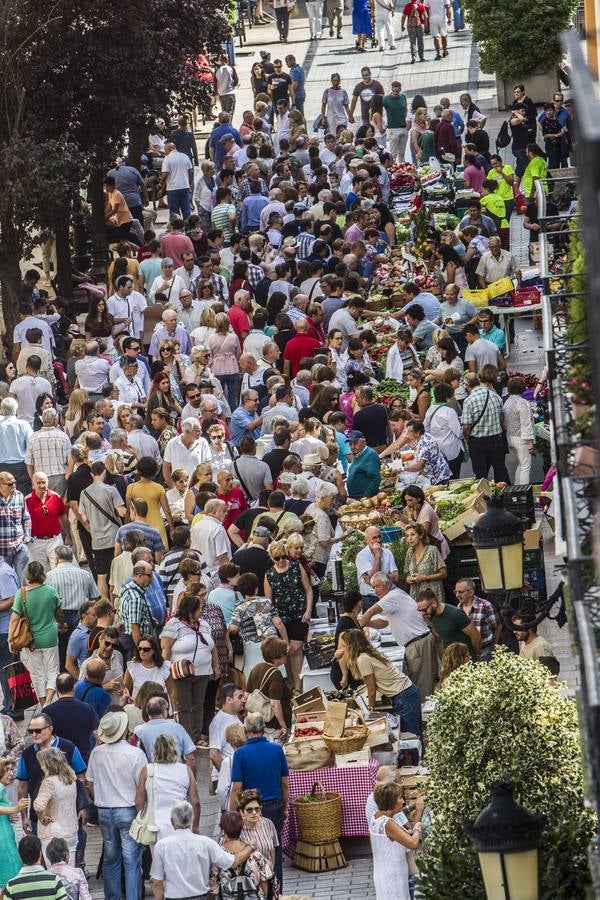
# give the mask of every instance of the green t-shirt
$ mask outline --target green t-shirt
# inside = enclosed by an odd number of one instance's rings
[[[430,158],[436,155],[434,142],[435,136],[433,131],[428,129],[420,136],[419,141],[422,151],[422,160],[424,164],[428,164]]]
[[[534,156],[530,161],[524,173],[521,185],[522,192],[527,199],[534,197],[534,178],[546,179],[548,166],[546,160],[540,156]]]
[[[394,129],[406,127],[407,97],[402,93],[397,97],[391,94],[384,96],[383,104],[387,117],[387,127]]]
[[[506,218],[506,208],[504,200],[495,192],[481,197],[480,199],[482,210],[484,210],[494,218],[498,227],[503,228],[508,228],[509,224]]]
[[[491,168],[486,175],[486,179],[497,181],[498,183],[498,187],[496,192],[499,197],[505,201],[514,199],[513,187],[507,182],[505,180],[498,171],[493,168]],[[506,164],[502,166],[502,173],[508,176],[515,174],[514,170],[510,165]]]
[[[26,613],[29,619],[31,632],[34,638],[35,649],[46,649],[56,647],[58,643],[58,631],[55,611],[62,606],[59,594],[53,587],[44,584],[36,588],[28,588],[26,592]],[[23,592],[22,587],[15,596],[12,610],[22,616],[23,610],[21,597]]]
[[[471,643],[468,637],[463,631],[470,623],[469,617],[461,610],[446,603],[442,614],[436,614],[432,619],[431,624],[442,640],[445,649],[449,644],[456,642],[465,644],[471,650]]]

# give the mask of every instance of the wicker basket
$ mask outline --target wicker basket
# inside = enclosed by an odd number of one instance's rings
[[[364,724],[345,728],[345,733],[340,737],[332,737],[324,734],[323,739],[331,751],[337,755],[342,755],[357,751],[362,749],[368,738],[369,734],[369,730]]]
[[[337,840],[341,836],[342,798],[338,793],[326,792],[321,784],[315,782],[311,794],[314,799],[309,802],[302,802],[298,798],[293,801],[302,840],[311,843],[320,843]]]

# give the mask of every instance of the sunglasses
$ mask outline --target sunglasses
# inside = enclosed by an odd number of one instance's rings
[[[119,646],[118,642],[113,642],[105,640],[103,642],[105,647],[109,647],[115,649]]]
[[[46,505],[42,505],[42,510],[45,518],[46,517],[48,516],[48,509]]]
[[[41,728],[31,728],[27,729],[27,733],[31,735],[35,734],[39,734],[48,728],[50,726],[44,726]]]
[[[154,648],[150,647],[146,647],[138,646],[138,650],[141,652],[152,652]]]
[[[161,348],[160,351],[160,353],[169,353],[174,352],[169,348]]]
[[[255,806],[257,807],[246,807],[244,811],[248,813],[255,813],[257,814],[261,812],[261,807],[259,806]]]

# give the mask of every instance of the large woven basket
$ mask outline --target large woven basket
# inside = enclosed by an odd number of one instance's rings
[[[323,734],[323,740],[332,752],[337,755],[342,755],[357,751],[362,749],[368,738],[369,730],[365,725],[359,725],[346,728],[343,736],[339,737],[333,737]]]
[[[342,800],[339,794],[325,791],[322,785],[315,782],[311,794],[313,799],[309,801],[302,801],[298,798],[293,801],[301,834],[302,840],[311,843],[319,843],[336,840],[341,834]]]

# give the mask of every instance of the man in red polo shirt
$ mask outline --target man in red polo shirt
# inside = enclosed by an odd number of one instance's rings
[[[29,551],[30,561],[39,561],[47,571],[56,565],[56,548],[64,543],[69,546],[72,542],[66,506],[59,494],[48,489],[48,476],[42,472],[37,472],[32,475],[32,491],[25,499],[28,511],[31,517],[31,529],[32,539],[29,545]]]
[[[248,291],[241,289],[235,293],[233,304],[227,312],[232,328],[239,340],[241,347],[252,326],[248,314],[252,307],[252,302],[250,294]]]
[[[284,352],[284,374],[291,377],[295,377],[299,369],[301,359],[305,357],[312,357],[317,349],[322,346],[321,341],[308,335],[309,324],[306,318],[302,319],[297,319],[294,324],[296,335],[286,344]]]

